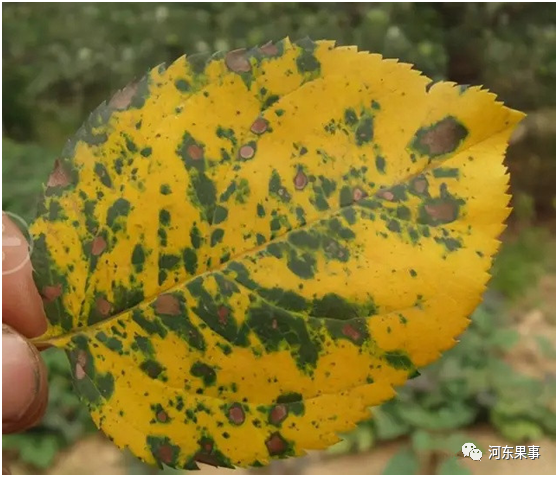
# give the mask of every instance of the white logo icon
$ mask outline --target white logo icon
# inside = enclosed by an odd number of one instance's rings
[[[481,460],[482,456],[482,452],[480,449],[476,448],[475,444],[471,443],[466,443],[462,446],[462,450],[464,457],[469,457],[473,460],[477,461]]]
[[[480,461],[482,457],[482,452],[480,449],[476,448],[471,450],[469,456],[472,460],[476,461]]]
[[[472,450],[476,448],[476,446],[472,443],[467,443],[462,446],[462,451],[464,456],[467,457],[468,457],[471,451]]]

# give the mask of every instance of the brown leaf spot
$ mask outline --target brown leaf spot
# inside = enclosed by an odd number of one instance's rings
[[[425,210],[429,216],[436,220],[440,220],[442,221],[449,222],[455,219],[457,212],[456,205],[449,202],[445,202],[434,205],[426,205]]]
[[[77,356],[77,364],[78,362],[81,366],[85,367],[87,360],[87,354],[85,351],[81,350],[79,350]]]
[[[98,236],[93,240],[92,244],[91,253],[95,256],[97,256],[101,254],[106,248],[107,244],[104,238],[100,236]]]
[[[250,159],[254,156],[255,152],[254,148],[252,146],[248,145],[243,145],[240,149],[239,154],[241,158],[246,159]]]
[[[266,55],[267,56],[276,56],[279,52],[278,47],[271,41],[260,47],[260,51]]]
[[[60,296],[61,296],[62,292],[62,286],[63,285],[59,284],[58,285],[50,286],[46,286],[42,289],[42,293],[41,293],[43,300],[44,301],[48,303],[53,301]]]
[[[138,82],[135,82],[128,85],[121,90],[118,91],[111,99],[108,104],[108,106],[117,110],[123,110],[129,107],[136,92],[138,88]]]
[[[245,414],[243,409],[241,405],[239,404],[233,404],[229,409],[228,414],[229,420],[233,423],[237,425],[242,425],[245,419]]]
[[[455,150],[459,144],[459,142],[467,136],[467,130],[453,118],[449,117],[441,121],[424,134],[420,140],[420,144],[428,149],[428,150],[431,155],[439,155],[446,154]]]
[[[355,188],[353,191],[353,199],[355,202],[358,201],[367,196],[367,194],[359,188]]]
[[[77,356],[75,368],[75,373],[76,379],[80,380],[84,378],[86,375],[85,368],[87,360],[87,355],[85,351],[81,350],[79,350]]]
[[[174,296],[170,294],[161,294],[157,299],[155,303],[155,309],[156,313],[175,316],[181,314],[179,300]]]
[[[168,421],[168,414],[164,411],[159,411],[157,414],[157,419],[158,421],[163,423]]]
[[[303,190],[306,186],[308,183],[308,177],[301,171],[299,171],[294,178],[294,184],[296,189],[299,190]]]
[[[287,443],[278,432],[273,433],[265,443],[267,448],[270,455],[279,455],[284,453],[287,449]]]
[[[104,298],[100,297],[96,299],[96,308],[99,313],[103,316],[108,316],[112,308],[112,304]]]
[[[395,197],[393,193],[391,191],[387,190],[380,190],[377,194],[379,197],[389,201],[393,201],[394,197]]]
[[[273,318],[272,323],[272,329],[276,330],[278,326],[277,319],[275,318]]]
[[[356,330],[353,326],[349,324],[345,324],[342,329],[342,333],[346,336],[353,341],[358,342],[361,336],[360,332]]]
[[[332,254],[336,254],[338,251],[338,245],[335,241],[331,241],[326,245],[325,250],[328,252]]]
[[[196,144],[190,144],[192,145],[188,146],[187,151],[188,155],[190,156],[192,160],[201,160],[203,157],[204,152],[202,147]]]
[[[75,368],[75,375],[77,380],[80,380],[84,378],[86,374],[84,368],[78,363],[76,363]]]
[[[174,451],[171,445],[167,444],[162,444],[159,448],[157,452],[159,460],[164,463],[168,464],[172,463],[174,455]]]
[[[218,310],[218,315],[219,323],[223,326],[227,324],[228,320],[228,316],[229,312],[228,308],[224,306],[220,306]]]
[[[274,406],[270,413],[270,419],[271,423],[275,425],[279,424],[286,418],[288,414],[288,410],[286,406],[283,404],[279,404],[275,406]]]
[[[226,54],[225,59],[226,66],[232,71],[238,73],[251,71],[251,65],[248,59],[245,54],[247,50],[243,49],[237,49],[230,52]]]
[[[264,118],[260,117],[259,118],[255,120],[250,129],[254,134],[262,134],[267,131],[268,126],[268,122]]]
[[[419,178],[421,179],[416,179],[413,184],[413,187],[416,192],[420,194],[426,191],[426,190],[428,186],[428,182],[423,178]]]
[[[48,179],[47,183],[47,187],[54,187],[63,186],[61,187],[67,186],[70,182],[70,177],[68,173],[64,170],[59,159],[55,159],[54,168]]]
[[[209,455],[203,452],[198,452],[195,457],[195,460],[201,463],[213,466],[214,467],[218,467],[223,464],[222,463],[218,457],[214,455]]]

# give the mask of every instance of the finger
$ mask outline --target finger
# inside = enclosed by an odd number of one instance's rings
[[[20,432],[34,425],[40,420],[46,409],[48,393],[47,386],[47,376],[46,369],[37,349],[24,338],[8,326],[3,324],[2,329],[2,409],[3,433]]]
[[[33,281],[31,263],[29,259],[29,253],[28,244],[24,236],[7,214],[2,213],[3,237],[2,249],[3,255],[3,273],[2,288],[3,298],[2,303],[3,321],[25,336],[30,337],[39,336],[45,332],[47,324],[43,308],[42,300]]]

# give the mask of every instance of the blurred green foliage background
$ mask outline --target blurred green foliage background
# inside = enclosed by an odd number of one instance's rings
[[[450,80],[462,84],[485,85],[509,106],[526,111],[530,116],[520,127],[510,147],[507,162],[511,172],[514,211],[501,253],[494,264],[494,277],[483,305],[474,313],[472,325],[456,347],[410,382],[395,400],[381,407],[373,420],[362,425],[331,450],[330,454],[368,451],[382,442],[409,435],[409,447],[403,447],[386,468],[385,473],[412,473],[421,471],[425,453],[431,456],[427,472],[466,473],[466,469],[450,457],[455,454],[453,447],[466,437],[458,430],[479,423],[490,423],[508,443],[528,442],[555,433],[554,396],[555,374],[533,377],[520,373],[507,358],[520,339],[517,328],[522,310],[542,306],[538,291],[541,278],[555,275],[555,119],[556,49],[555,5],[538,3],[251,3],[208,3],[41,3],[3,4],[3,208],[32,220],[35,198],[65,141],[76,131],[89,112],[123,86],[160,63],[169,63],[183,54],[247,47],[288,36],[334,39],[413,64],[434,80]],[[51,375],[50,407],[42,424],[28,433],[3,439],[3,450],[35,471],[44,471],[56,463],[60,452],[94,430],[87,413],[72,391],[64,354],[51,349],[45,355]],[[554,361],[554,342],[544,334],[535,337],[543,359]],[[555,334],[555,313],[545,311],[545,322]],[[141,468],[135,462],[128,471]]]

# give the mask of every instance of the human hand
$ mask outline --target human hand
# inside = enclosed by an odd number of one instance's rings
[[[3,434],[19,432],[35,425],[43,416],[47,403],[47,376],[46,369],[38,350],[27,340],[41,335],[46,329],[46,321],[41,298],[32,279],[32,269],[30,261],[25,259],[28,255],[27,243],[22,233],[6,214],[2,214],[3,235],[2,326],[2,406]],[[6,246],[9,242],[21,244],[16,246]],[[3,474],[9,473],[3,466]]]

